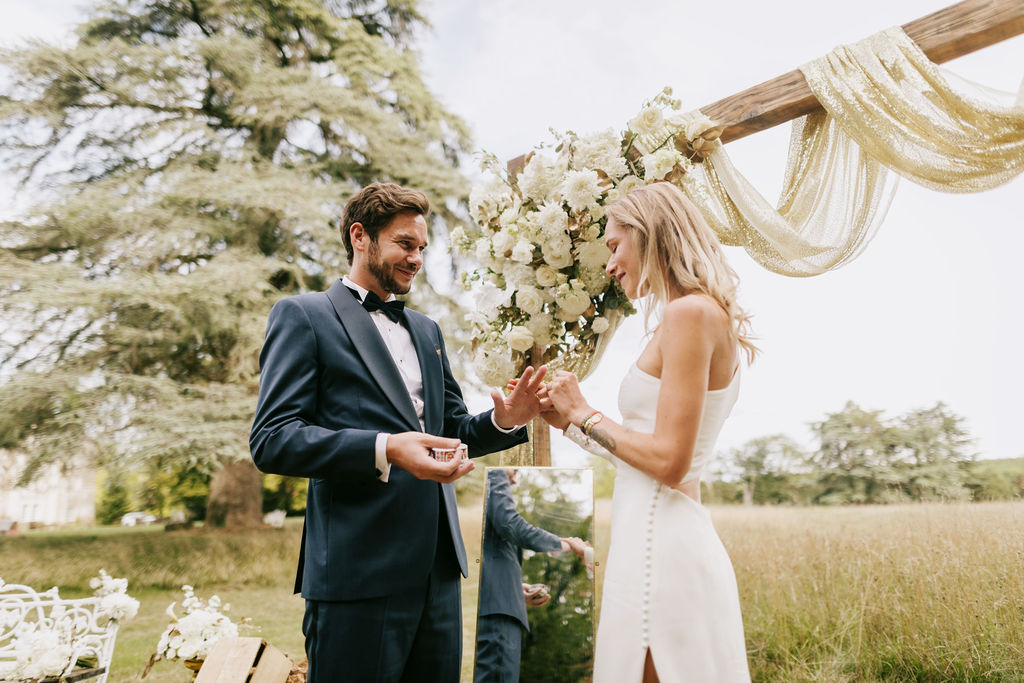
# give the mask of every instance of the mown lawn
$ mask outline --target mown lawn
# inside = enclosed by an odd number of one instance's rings
[[[733,560],[741,593],[752,675],[756,681],[1024,681],[1024,502],[831,508],[713,507],[714,520]],[[301,524],[291,519],[285,529],[230,533],[197,531],[166,533],[159,529],[86,529],[62,532],[35,532],[0,541],[0,579],[43,589],[56,584],[68,598],[88,594],[88,579],[101,568],[130,580],[129,592],[143,603],[137,618],[124,624],[118,638],[110,683],[137,682],[168,620],[165,608],[181,598],[180,585],[190,583],[202,599],[215,593],[232,606],[229,615],[244,622],[243,635],[260,635],[297,661],[304,657],[301,637],[302,599],[290,594]],[[472,577],[463,583],[464,680],[471,680],[480,536],[479,503],[461,509]],[[159,662],[145,682],[185,683],[191,676],[179,662]],[[597,556],[602,565],[607,551],[608,504],[600,500],[597,506]]]

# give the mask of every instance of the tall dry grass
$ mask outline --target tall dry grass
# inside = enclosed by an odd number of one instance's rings
[[[758,681],[1024,681],[1024,503],[977,503],[828,508],[714,508],[714,521],[732,559],[740,589],[752,676]]]

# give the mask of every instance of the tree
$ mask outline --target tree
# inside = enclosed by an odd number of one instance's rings
[[[38,43],[0,53],[10,77],[0,89],[0,164],[40,201],[22,216],[0,223],[0,306],[7,329],[0,338],[0,448],[23,448],[33,457],[22,477],[29,480],[40,464],[60,459],[87,440],[114,454],[107,467],[131,468],[156,459],[177,467],[216,471],[211,490],[233,489],[217,478],[249,482],[247,491],[259,501],[246,446],[257,384],[257,359],[268,309],[281,296],[321,288],[347,268],[340,237],[331,223],[348,195],[371,180],[390,180],[425,190],[438,212],[431,229],[438,235],[459,215],[466,184],[456,167],[469,142],[464,123],[446,111],[424,86],[410,45],[423,21],[415,0],[111,0],[94,8],[70,48]],[[260,506],[256,503],[247,519],[254,524]]]
[[[752,439],[741,446],[730,451],[726,457],[733,469],[737,471],[742,487],[744,505],[770,503],[795,502],[795,496],[786,490],[789,476],[807,470],[808,457],[794,441],[785,435],[778,434]]]

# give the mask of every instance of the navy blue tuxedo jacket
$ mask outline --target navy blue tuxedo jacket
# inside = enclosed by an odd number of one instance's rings
[[[417,479],[399,467],[392,467],[388,483],[380,482],[375,465],[375,442],[379,432],[397,433],[422,430],[409,394],[375,324],[351,292],[339,279],[327,292],[298,295],[277,302],[270,313],[265,342],[260,356],[261,374],[258,402],[249,444],[255,464],[262,472],[309,478],[306,514],[295,589],[310,600],[351,600],[389,595],[423,583],[429,573],[436,553],[454,553],[463,574],[468,575],[453,485]],[[438,324],[420,313],[406,309],[404,314],[419,360],[423,383],[425,432],[459,439],[468,445],[470,458],[509,448],[526,440],[525,427],[508,435],[494,428],[488,411],[474,417],[468,414],[459,387],[453,378]],[[440,524],[441,505],[448,523]]]
[[[538,551],[553,551],[561,549],[561,538],[547,531],[531,525],[518,514],[511,492],[509,477],[503,469],[489,469],[485,505],[485,523],[483,543],[478,615],[483,616],[497,614],[507,615],[518,620],[525,629],[529,630],[525,599],[522,588],[522,549],[527,548]]]

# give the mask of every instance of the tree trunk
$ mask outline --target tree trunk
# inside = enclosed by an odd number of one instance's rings
[[[262,526],[262,476],[250,459],[226,462],[212,477],[206,509],[206,527],[239,528]]]
[[[742,485],[743,501],[743,505],[748,507],[753,505],[754,484],[753,480],[744,480]]]

